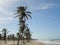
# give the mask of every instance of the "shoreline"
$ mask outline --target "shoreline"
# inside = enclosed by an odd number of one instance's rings
[[[44,43],[42,42],[37,42],[37,40],[31,40],[30,42],[26,42],[25,40],[25,44],[22,43],[22,41],[19,41],[19,44],[25,45],[44,45]],[[4,41],[0,41],[0,45],[17,45],[17,41],[15,40],[16,41],[10,40],[8,40],[7,43],[4,43]]]

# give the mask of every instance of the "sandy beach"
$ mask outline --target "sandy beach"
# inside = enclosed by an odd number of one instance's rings
[[[28,42],[24,41],[26,42],[23,44],[21,40],[19,43],[19,45],[45,45],[44,44],[36,41],[32,41]],[[17,45],[17,41],[14,41],[10,40],[9,42],[8,40],[6,44],[4,41],[0,41],[0,45]]]

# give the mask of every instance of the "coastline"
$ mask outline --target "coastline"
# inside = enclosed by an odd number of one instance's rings
[[[24,45],[43,45],[45,44],[41,42],[37,42],[37,40],[31,40],[30,42],[26,42],[25,40],[25,44],[22,44],[20,40],[19,44]],[[11,41],[7,41],[7,43],[4,43],[4,41],[0,41],[0,45],[17,45],[17,41],[9,40]]]

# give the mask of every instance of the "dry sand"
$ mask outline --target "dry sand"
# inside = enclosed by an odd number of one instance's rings
[[[43,43],[37,42],[36,40],[34,41],[26,42],[25,40],[25,44],[23,44],[20,40],[19,44],[21,45],[45,45]],[[2,43],[0,40],[0,45],[17,45],[17,41],[13,42],[15,41],[7,41],[7,42],[6,44],[3,40]]]

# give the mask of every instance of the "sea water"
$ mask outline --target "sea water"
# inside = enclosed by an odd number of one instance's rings
[[[41,42],[45,44],[46,45],[60,45],[60,40],[38,40],[36,41]]]

